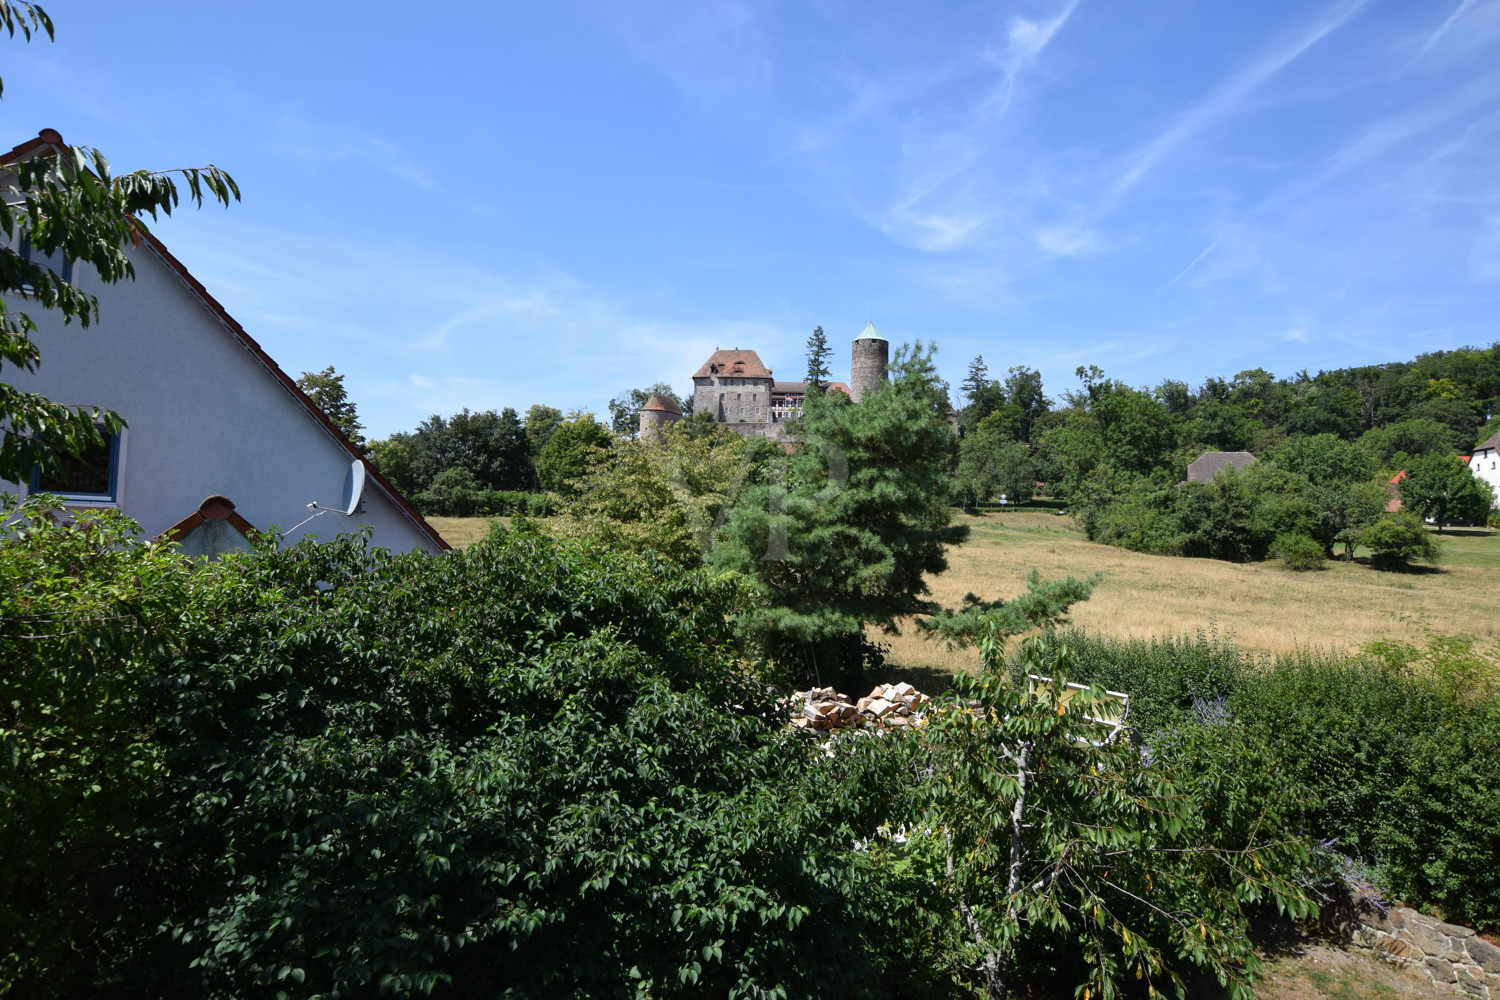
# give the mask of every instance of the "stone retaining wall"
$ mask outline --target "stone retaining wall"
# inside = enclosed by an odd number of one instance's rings
[[[1371,951],[1383,958],[1404,966],[1426,970],[1436,984],[1450,986],[1456,993],[1483,1000],[1500,1000],[1500,948],[1479,937],[1473,929],[1445,923],[1405,907],[1392,907],[1385,914],[1366,901],[1355,901],[1344,928],[1353,946]]]

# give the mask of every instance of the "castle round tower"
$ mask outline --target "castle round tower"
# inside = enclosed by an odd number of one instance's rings
[[[866,394],[886,384],[888,378],[889,344],[871,321],[853,342],[850,381],[851,396],[856,403]]]
[[[667,426],[682,419],[683,415],[681,409],[673,399],[662,394],[653,394],[639,412],[639,437],[643,440],[661,439]]]

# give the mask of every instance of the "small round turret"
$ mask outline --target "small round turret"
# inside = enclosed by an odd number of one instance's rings
[[[850,381],[851,397],[858,403],[866,394],[886,384],[889,359],[889,344],[871,321],[853,342]]]
[[[661,394],[653,394],[639,412],[639,437],[644,440],[661,438],[667,426],[682,419],[682,410],[672,398]]]

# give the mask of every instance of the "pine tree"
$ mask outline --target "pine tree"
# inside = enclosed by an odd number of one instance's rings
[[[806,379],[808,393],[821,393],[826,391],[831,374],[828,363],[833,351],[828,346],[823,329],[820,324],[814,329],[807,342],[807,370]]]
[[[966,399],[971,403],[977,402],[979,398],[993,383],[988,376],[988,369],[983,357],[979,354],[969,365],[967,376],[960,387]]]
[[[344,384],[344,375],[336,373],[334,366],[329,366],[317,373],[305,372],[296,380],[298,385],[340,431],[358,448],[365,447],[365,440],[361,433],[363,426],[358,417],[355,403],[348,400]]]

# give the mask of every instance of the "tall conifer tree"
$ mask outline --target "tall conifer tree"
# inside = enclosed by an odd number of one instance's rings
[[[807,367],[806,382],[809,393],[824,393],[828,386],[831,374],[828,364],[832,351],[828,346],[823,329],[820,324],[814,330],[807,341]]]

